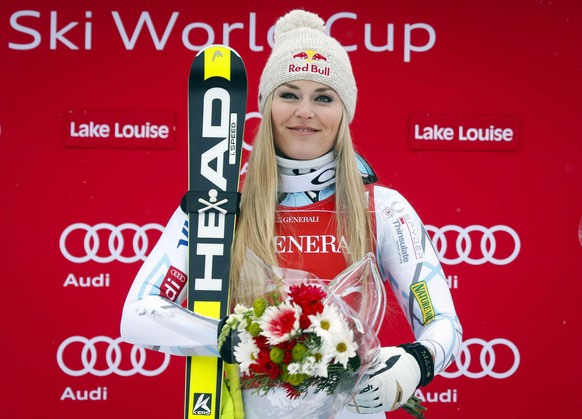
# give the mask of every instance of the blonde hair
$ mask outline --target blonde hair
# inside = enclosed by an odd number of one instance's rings
[[[254,141],[242,192],[241,210],[236,231],[231,266],[231,296],[235,302],[251,304],[245,296],[257,295],[264,291],[260,279],[261,275],[255,275],[257,267],[244,266],[247,251],[251,251],[268,266],[278,266],[278,260],[275,245],[275,227],[278,192],[278,175],[271,118],[272,94],[266,100],[262,119]],[[336,173],[336,190],[335,197],[337,220],[337,235],[346,239],[349,251],[343,251],[346,263],[350,264],[360,259],[373,249],[373,229],[362,177],[356,162],[356,157],[348,122],[347,114],[344,108],[335,146],[337,160]]]

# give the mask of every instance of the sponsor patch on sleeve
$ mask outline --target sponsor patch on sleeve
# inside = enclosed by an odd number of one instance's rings
[[[422,230],[419,222],[414,219],[409,213],[402,213],[389,217],[388,223],[393,233],[395,244],[395,248],[397,252],[400,265],[404,267],[416,264],[423,261],[424,253],[422,243]]]
[[[186,285],[187,281],[187,275],[180,270],[172,266],[171,265],[168,269],[160,287],[160,295],[163,297],[175,302],[179,295]]]
[[[423,324],[425,325],[429,323],[434,319],[435,315],[435,311],[428,291],[426,281],[422,281],[411,285],[410,289],[419,305],[421,311],[423,316]]]

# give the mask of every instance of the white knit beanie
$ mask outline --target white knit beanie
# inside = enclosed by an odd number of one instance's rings
[[[297,80],[311,80],[327,85],[336,91],[346,107],[350,123],[354,117],[357,97],[357,88],[348,54],[339,42],[325,33],[324,21],[318,15],[302,10],[293,10],[278,20],[275,27],[274,44],[272,51],[261,76],[259,87],[259,111],[263,113],[266,98],[279,86],[284,83]]]

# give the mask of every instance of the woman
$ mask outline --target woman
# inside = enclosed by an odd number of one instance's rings
[[[398,192],[375,184],[375,177],[369,166],[354,152],[349,127],[355,113],[357,90],[349,58],[344,48],[334,39],[325,34],[323,22],[318,16],[301,10],[294,10],[277,21],[273,51],[260,78],[259,105],[263,118],[254,142],[244,187],[231,269],[232,297],[237,302],[243,302],[249,290],[256,286],[238,280],[248,249],[269,265],[306,270],[323,279],[330,279],[369,252],[374,251],[384,280],[388,281],[418,341],[400,346],[381,348],[379,363],[366,386],[348,407],[351,412],[374,414],[366,417],[385,417],[383,412],[397,409],[411,396],[419,385],[425,385],[452,362],[460,347],[462,332],[442,269],[428,236],[416,212]],[[122,335],[127,341],[174,354],[187,355],[216,354],[216,323],[188,313],[177,307],[185,297],[184,292],[168,295],[160,285],[171,268],[186,271],[187,250],[176,246],[187,217],[179,208],[170,221],[162,237],[140,270],[127,298],[122,321]],[[252,418],[252,404],[261,402],[247,395],[245,410]],[[306,236],[310,240],[306,246],[297,246]]]

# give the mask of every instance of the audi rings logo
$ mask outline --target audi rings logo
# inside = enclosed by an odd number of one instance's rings
[[[141,226],[131,223],[125,223],[118,226],[107,223],[100,223],[93,226],[83,223],[75,223],[66,228],[61,235],[59,243],[61,252],[66,259],[74,263],[84,263],[90,261],[105,263],[116,261],[124,263],[132,263],[145,260],[149,252],[151,243],[155,244],[159,235],[155,237],[150,237],[151,231],[163,232],[163,225],[152,223]]]
[[[104,376],[115,374],[122,376],[128,376],[139,374],[146,376],[156,376],[164,372],[170,361],[170,355],[152,352],[140,347],[123,342],[121,337],[114,339],[104,336],[98,336],[90,339],[80,336],[72,336],[62,342],[57,351],[57,362],[61,370],[66,374],[72,376],[80,376],[88,374],[99,376]],[[148,356],[155,356],[156,360],[148,362]],[[157,361],[163,357],[161,364]]]
[[[515,373],[519,366],[520,362],[520,354],[518,349],[515,344],[506,339],[500,338],[494,339],[488,342],[479,338],[473,338],[462,341],[460,357],[455,361],[458,371],[445,371],[440,374],[448,378],[455,378],[460,376],[464,376],[475,379],[481,378],[487,376],[498,379],[504,379],[509,377]],[[479,351],[479,367],[477,368],[474,361],[476,357],[472,356],[472,349]]]
[[[479,225],[472,225],[464,228],[453,225],[448,225],[438,228],[427,224],[426,228],[428,232],[432,233],[432,241],[441,262],[446,264],[453,265],[463,262],[473,265],[480,265],[488,262],[497,265],[506,265],[515,260],[520,251],[521,243],[518,235],[510,226],[498,225],[487,228]]]

